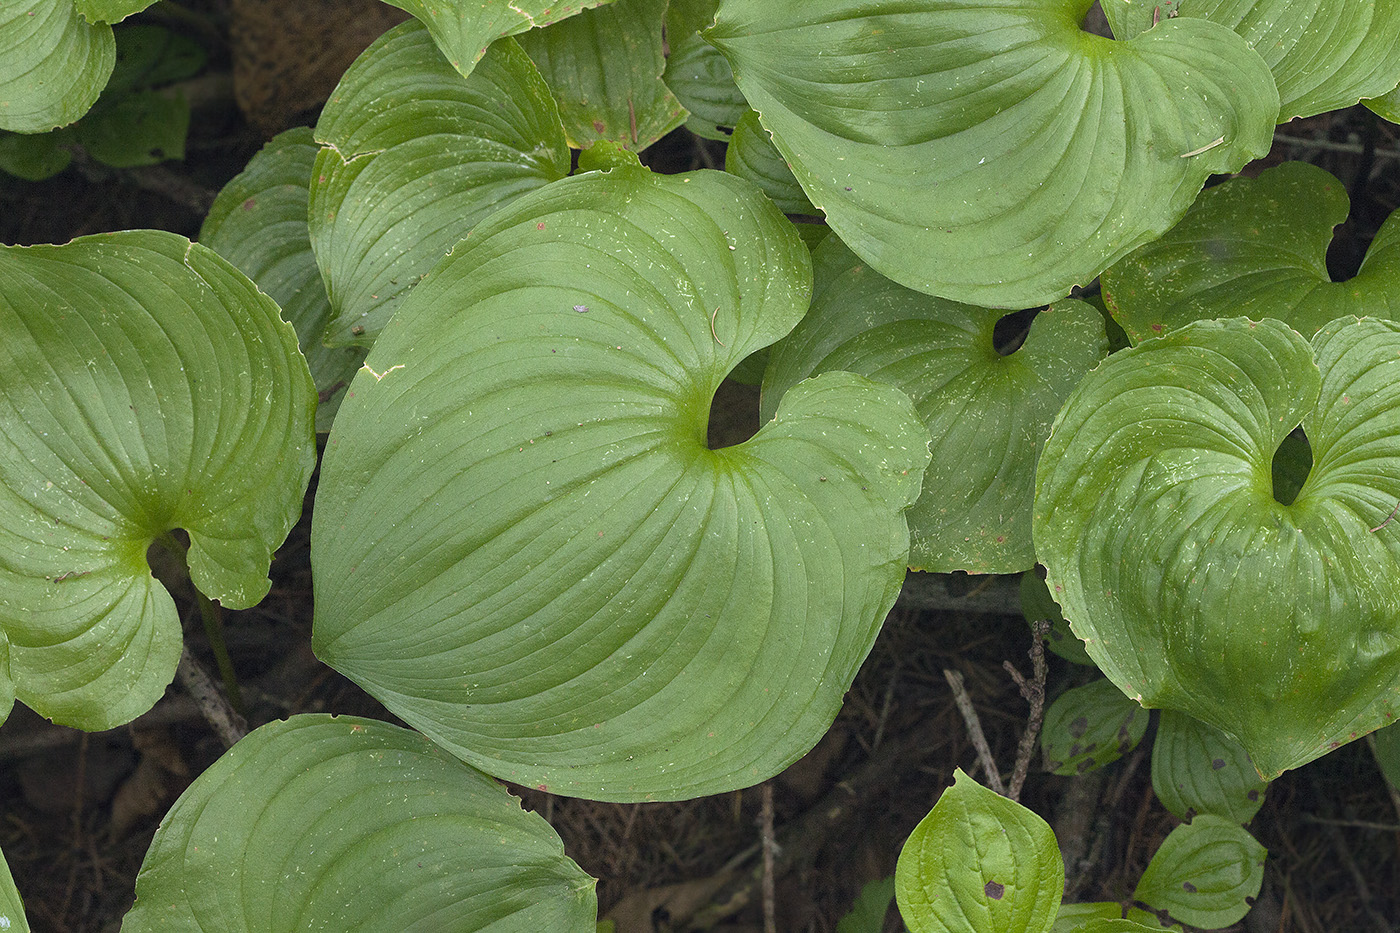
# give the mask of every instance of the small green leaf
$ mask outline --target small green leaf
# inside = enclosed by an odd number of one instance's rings
[[[1082,642],[1073,634],[1059,606],[1052,597],[1046,584],[1033,568],[1023,573],[1020,585],[1020,595],[1023,614],[1029,623],[1044,620],[1051,621],[1051,628],[1046,637],[1046,647],[1055,654],[1074,663],[1090,666],[1094,663],[1085,650]]]
[[[0,11],[0,129],[23,133],[43,133],[76,121],[94,104],[112,72],[115,60],[115,42],[110,26],[90,23],[80,17],[71,0],[9,0]]]
[[[661,79],[665,66],[663,51],[663,29],[667,0],[618,0],[614,3],[584,12],[550,28],[525,33],[518,42],[536,64],[556,97],[570,147],[587,148],[599,140],[607,140],[638,153],[684,122],[686,111]]]
[[[469,76],[488,48],[498,39],[548,25],[613,0],[514,0],[504,3],[475,0],[384,0],[391,5],[408,12],[429,29],[432,39],[448,62],[464,77]]]
[[[22,902],[8,865],[2,853],[0,853],[0,929],[9,933],[31,933],[23,907]]]
[[[194,781],[162,821],[137,879],[135,905],[123,920],[122,933],[202,933],[298,933],[309,930],[366,933],[383,930],[512,933],[593,933],[597,926],[594,881],[565,856],[560,839],[543,819],[520,808],[519,801],[494,781],[439,750],[419,734],[375,720],[301,714],[252,732]]]
[[[726,151],[725,170],[754,183],[787,214],[812,215],[818,214],[759,121],[757,113],[749,110],[734,127],[733,137]]]
[[[1260,779],[1245,750],[1236,742],[1219,730],[1185,714],[1163,709],[1152,751],[1152,780],[1155,793],[1167,809],[1181,819],[1190,820],[1197,814],[1218,815],[1240,824],[1249,822],[1262,805],[1267,783]]]
[[[1207,929],[1224,928],[1242,919],[1262,886],[1266,850],[1237,823],[1223,817],[1201,815],[1173,830],[1154,854],[1134,893],[1134,898],[1168,914],[1175,921]]]
[[[190,106],[183,96],[154,91],[139,91],[120,97],[110,105],[101,102],[73,127],[76,138],[94,159],[105,164],[120,168],[153,165],[169,160],[183,160],[190,119]]]
[[[568,174],[570,158],[555,105],[536,67],[512,39],[496,44],[466,80],[449,67],[421,25],[412,20],[390,30],[368,47],[343,77],[317,124],[316,139],[323,146],[311,177],[310,238],[327,287],[333,312],[324,341],[332,345],[370,345],[408,291],[482,218],[514,198]]]
[[[190,77],[204,67],[207,57],[203,47],[190,38],[153,25],[128,25],[114,31],[116,42],[116,63],[110,79],[104,91],[107,95],[159,87]]]
[[[55,130],[50,132],[30,135],[0,131],[0,170],[30,182],[45,180],[63,171],[72,162],[72,132],[67,130]]]
[[[812,307],[795,332],[774,348],[764,380],[762,419],[766,421],[788,388],[812,374],[837,370],[855,372],[895,386],[912,398],[934,439],[933,458],[925,475],[923,496],[909,514],[912,539],[910,561],[914,570],[1013,573],[1035,564],[1030,525],[1036,459],[1057,410],[1084,374],[1105,354],[1106,342],[1099,314],[1083,302],[1065,301],[1038,316],[1022,348],[1004,357],[994,348],[994,328],[1001,313],[927,296],[896,284],[873,270],[833,236],[814,251],[815,285]],[[969,458],[969,450],[986,454]]]
[[[691,797],[751,785],[790,765],[825,733],[904,580],[909,541],[903,511],[916,497],[927,458],[927,433],[903,394],[850,373],[829,373],[791,390],[775,418],[744,444],[716,451],[704,445],[711,401],[724,376],[744,357],[781,337],[800,320],[810,293],[809,255],[788,220],[753,186],[720,171],[658,177],[637,166],[571,177],[531,193],[484,221],[410,296],[380,336],[342,406],[325,453],[311,535],[317,609],[312,641],[317,654],[451,751],[496,776],[560,793],[609,800]]]
[[[977,784],[959,769],[953,786],[945,790],[930,814],[917,826],[902,849],[896,869],[896,895],[901,913],[911,933],[1044,933],[1050,929],[1060,903],[1064,882],[1064,868],[1052,829],[1033,812]]]
[[[729,63],[717,49],[702,39],[698,31],[712,24],[719,0],[670,0],[666,15],[668,52],[663,79],[689,114],[685,126],[699,136],[722,141],[729,139],[739,120],[748,109],[748,105],[735,83]]]
[[[181,649],[180,625],[173,602],[148,569],[146,553],[152,541],[179,527],[188,533],[190,575],[200,591],[234,609],[253,606],[267,593],[270,556],[296,520],[314,463],[314,389],[291,328],[279,319],[277,306],[216,253],[176,235],[153,231],[132,231],[77,239],[66,246],[0,247],[0,418],[0,628],[10,645],[10,668],[18,698],[47,717],[85,729],[109,729],[145,712],[171,682]]]
[[[1392,123],[1400,124],[1400,85],[1385,94],[1362,102],[1377,115]]]
[[[1158,237],[1181,217],[1211,173],[1233,172],[1269,150],[1277,111],[1277,92],[1265,61],[1228,27],[1180,16],[1123,43],[1087,34],[1079,27],[1090,0],[917,0],[872,4],[867,0],[722,0],[715,25],[703,34],[727,56],[742,90],[811,199],[850,248],[883,274],[909,288],[972,304],[1019,309],[1060,299],[1132,249]]]
[[[1108,679],[1100,678],[1084,686],[1073,688],[1060,695],[1046,712],[1041,739],[1046,771],[1063,775],[1080,774],[1114,762],[1133,749],[1143,737],[1150,717],[1137,703],[1126,697]]]
[[[1400,640],[1394,627],[1400,603],[1400,534],[1387,518],[1400,498],[1400,323],[1336,320],[1319,331],[1312,344],[1278,321],[1231,320],[1198,322],[1111,356],[1082,382],[1059,416],[1041,461],[1036,494],[1035,543],[1057,600],[1098,666],[1124,691],[1144,704],[1187,712],[1235,737],[1266,779],[1304,763],[1393,719],[1400,680]],[[1301,421],[1311,444],[1315,463],[1303,489],[1289,506],[1274,500],[1271,463],[1279,444]]]
[[[1190,0],[1180,6],[1182,17],[1201,17],[1233,29],[1259,51],[1273,72],[1281,100],[1278,123],[1348,107],[1362,99],[1386,93],[1400,81],[1400,5],[1392,1],[1360,2],[1353,0],[1311,0],[1303,4],[1290,0]]]
[[[837,922],[836,933],[882,933],[886,916],[895,894],[895,877],[891,876],[866,883],[853,904],[851,911]]]
[[[1160,239],[1129,254],[1102,275],[1105,303],[1136,343],[1197,320],[1237,316],[1280,319],[1308,337],[1329,321],[1349,315],[1400,318],[1400,212],[1391,217],[1374,239],[1361,270],[1350,281],[1332,282],[1325,260],[1334,229],[1347,218],[1349,201],[1343,184],[1326,171],[1304,162],[1287,162],[1266,170],[1255,179],[1239,178],[1204,191],[1185,217]]]
[[[318,432],[328,431],[350,380],[363,362],[366,350],[358,347],[327,347],[322,339],[331,312],[326,290],[312,252],[307,221],[310,177],[319,150],[308,127],[299,127],[280,134],[263,147],[240,173],[221,190],[201,228],[200,240],[238,268],[281,306],[283,317],[296,328],[299,346],[306,358],[320,398],[315,418]]]

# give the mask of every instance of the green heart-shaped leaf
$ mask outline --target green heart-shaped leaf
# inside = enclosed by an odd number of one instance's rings
[[[903,511],[916,496],[927,457],[927,434],[904,395],[851,374],[829,374],[790,391],[775,419],[744,445],[712,452],[704,446],[710,402],[723,377],[744,357],[788,332],[808,305],[810,258],[791,225],[754,187],[718,171],[659,177],[639,167],[572,177],[527,196],[484,222],[412,295],[378,340],[341,409],[325,455],[312,531],[317,611],[313,640],[316,653],[435,740],[492,775],[566,794],[617,800],[695,796],[754,784],[794,761],[822,736],[902,584],[909,543]]]
[[[915,829],[902,849],[896,868],[896,894],[900,912],[912,933],[1042,933],[1051,929],[1061,898],[1066,875],[1052,829],[1032,811],[979,785],[958,768],[954,785],[943,792],[934,808]]]
[[[463,76],[468,76],[496,39],[520,34],[532,29],[542,27],[614,0],[514,0],[504,3],[475,0],[383,0],[388,4],[408,12],[429,29],[434,42],[448,62]]]
[[[188,532],[190,577],[201,591],[235,609],[253,606],[267,593],[269,558],[296,520],[314,463],[314,389],[291,328],[280,320],[276,305],[216,253],[171,233],[133,231],[78,239],[65,246],[0,247],[0,406],[0,628],[10,644],[10,669],[19,699],[50,718],[86,729],[110,729],[148,710],[173,678],[182,643],[174,604],[146,565],[151,541],[178,527]]]
[[[1112,763],[1136,747],[1146,731],[1149,717],[1134,701],[1126,697],[1108,679],[1100,678],[1083,686],[1070,689],[1058,697],[1046,711],[1041,740],[1046,770],[1057,774],[1073,776]]]
[[[663,27],[668,0],[621,0],[586,12],[546,29],[524,33],[518,42],[539,68],[555,97],[570,146],[586,149],[598,140],[607,140],[638,153],[684,122],[686,110],[660,79],[666,66],[663,50]]]
[[[750,110],[746,112],[733,129],[733,136],[726,151],[725,170],[754,183],[787,214],[812,215],[817,213],[768,135],[761,125],[756,112]]]
[[[327,347],[322,340],[331,311],[324,285],[312,251],[308,227],[309,182],[319,149],[309,128],[299,127],[275,136],[218,195],[200,231],[200,241],[229,260],[281,306],[284,318],[293,324],[321,400],[316,413],[317,431],[328,432],[346,387],[365,357],[364,349],[356,347]]]
[[[1025,570],[1036,562],[1030,534],[1036,459],[1056,412],[1078,382],[1106,352],[1106,342],[1099,312],[1081,302],[1067,301],[1038,316],[1022,348],[1004,357],[995,349],[992,334],[1000,313],[936,298],[899,286],[866,265],[833,236],[814,252],[815,286],[812,308],[792,335],[774,348],[764,380],[763,418],[769,417],[788,388],[816,372],[849,370],[895,386],[911,397],[934,438],[933,457],[923,482],[924,494],[910,512],[911,566],[918,570],[1009,573]]]
[[[1290,0],[1191,0],[1180,5],[1181,16],[1207,19],[1233,29],[1258,50],[1273,71],[1281,101],[1278,123],[1352,106],[1362,99],[1384,94],[1400,81],[1400,5],[1392,1],[1360,2],[1353,0],[1311,0],[1301,3]]]
[[[74,122],[92,107],[112,72],[115,61],[115,41],[110,26],[90,23],[80,16],[72,0],[10,0],[0,12],[0,129],[24,133],[42,133]]]
[[[465,80],[446,63],[421,25],[411,20],[384,33],[347,70],[318,122],[315,139],[323,145],[311,177],[310,236],[334,312],[325,337],[327,344],[370,344],[406,294],[477,221],[512,199],[568,174],[570,159],[556,107],[538,70],[512,39],[496,44]]]
[[[1211,814],[1227,818],[1237,824],[1247,823],[1262,806],[1267,783],[1260,779],[1243,748],[1221,731],[1190,716],[1171,710],[1162,710],[1152,749],[1152,780],[1155,793],[1167,809],[1181,819],[1189,820],[1198,814]]]
[[[1400,212],[1390,218],[1375,237],[1359,274],[1346,282],[1332,282],[1325,260],[1333,229],[1347,218],[1349,201],[1343,185],[1326,171],[1303,162],[1284,162],[1253,179],[1239,178],[1206,190],[1179,223],[1162,238],[1129,254],[1102,275],[1105,299],[1114,316],[1136,343],[1197,320],[1234,316],[1278,318],[1309,337],[1329,321],[1348,315],[1400,318]]]
[[[1250,834],[1229,819],[1212,815],[1201,815],[1173,830],[1154,854],[1132,897],[1166,913],[1175,921],[1207,929],[1219,929],[1235,923],[1244,917],[1262,887],[1266,851]]]
[[[716,48],[701,38],[699,31],[712,23],[719,0],[671,0],[667,7],[666,18],[668,51],[664,76],[666,84],[689,113],[685,126],[699,136],[722,141],[728,140],[738,121],[750,108],[736,85],[728,62]]]
[[[2,853],[0,853],[0,929],[12,933],[30,933],[30,928],[27,921],[20,896],[16,888],[10,869]]]
[[[1088,35],[1079,26],[1091,0],[723,0],[716,25],[704,34],[730,59],[737,81],[810,198],[849,247],[884,275],[917,290],[979,305],[1022,308],[1058,299],[1135,247],[1156,238],[1182,215],[1210,174],[1234,171],[1269,150],[1279,100],[1266,63],[1233,31],[1205,20],[1176,18],[1125,43]]]
[[[359,931],[489,931],[493,933],[594,933],[596,921],[594,882],[569,859],[551,827],[490,778],[452,758],[417,733],[371,719],[302,715],[261,727],[241,740],[188,788],[161,822],[136,882],[137,902],[122,923],[124,933],[151,931],[243,933],[298,933],[309,930]]]
[[[1279,321],[1202,321],[1111,356],[1080,385],[1061,412],[1042,456],[1036,491],[1034,539],[1057,600],[1099,667],[1126,693],[1148,706],[1179,709],[1226,731],[1241,743],[1265,778],[1293,768],[1393,719],[1400,671],[1400,530],[1386,519],[1400,499],[1400,323],[1336,320],[1319,331],[1312,345]],[[1282,505],[1273,496],[1271,461],[1281,441],[1302,422],[1315,458],[1311,473],[1292,505]]]

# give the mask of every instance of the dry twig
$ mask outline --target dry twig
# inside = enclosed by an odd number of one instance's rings
[[[981,726],[980,720],[967,693],[961,673],[944,668],[943,673],[953,692],[955,701],[964,719],[969,736],[978,754],[980,763],[987,777],[988,787],[1000,795],[1005,796],[1006,790]]]

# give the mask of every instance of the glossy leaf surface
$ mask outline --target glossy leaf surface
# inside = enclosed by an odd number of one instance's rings
[[[722,172],[656,177],[639,166],[576,176],[526,196],[486,221],[417,288],[380,337],[341,409],[325,455],[313,526],[317,654],[454,753],[497,776],[571,795],[620,800],[695,796],[754,784],[790,764],[822,736],[902,584],[909,540],[902,511],[916,498],[927,455],[927,433],[903,394],[851,374],[830,374],[791,391],[775,419],[743,445],[716,451],[704,447],[711,398],[725,375],[745,356],[786,334],[807,308],[809,255],[790,224],[755,188]]]
[[[13,0],[0,9],[0,129],[26,133],[42,133],[74,122],[91,108],[110,76],[115,62],[115,41],[110,26],[91,23],[81,17],[70,0]]]
[[[1152,748],[1152,783],[1157,797],[1168,810],[1181,819],[1189,820],[1198,814],[1214,814],[1240,824],[1249,822],[1262,805],[1267,785],[1258,775],[1243,748],[1220,730],[1174,710],[1162,710]]]
[[[384,0],[391,5],[407,11],[428,28],[433,40],[449,63],[463,76],[468,76],[496,39],[512,36],[568,18],[584,10],[608,3],[614,0],[516,0],[504,3],[475,0]]]
[[[1057,774],[1073,776],[1112,763],[1136,747],[1146,730],[1149,716],[1137,703],[1126,697],[1108,679],[1100,678],[1083,686],[1072,688],[1055,699],[1046,712],[1041,738],[1046,770]]]
[[[365,350],[355,347],[326,347],[322,339],[330,314],[329,301],[311,247],[307,221],[310,176],[319,150],[308,127],[287,130],[270,141],[218,195],[201,229],[200,240],[235,265],[280,305],[284,316],[296,329],[300,349],[306,358],[320,398],[316,415],[317,431],[328,431],[348,383],[363,361]]]
[[[1243,918],[1262,886],[1266,851],[1249,833],[1228,819],[1211,815],[1201,815],[1173,830],[1154,854],[1134,893],[1134,898],[1170,915],[1173,920],[1205,929],[1217,929],[1229,926]]]
[[[132,231],[77,239],[66,246],[0,247],[0,404],[0,626],[10,645],[10,669],[19,699],[44,715],[80,728],[107,730],[148,710],[173,677],[181,647],[180,626],[172,600],[147,567],[146,553],[153,540],[178,527],[188,532],[190,576],[201,591],[231,608],[248,608],[266,595],[269,558],[296,520],[315,459],[312,425],[316,394],[291,328],[279,319],[277,306],[217,254],[171,233]]]
[[[704,34],[726,54],[742,89],[806,191],[841,239],[882,274],[920,291],[982,306],[1022,308],[1059,299],[1135,247],[1159,236],[1182,215],[1210,174],[1235,171],[1269,149],[1278,100],[1266,63],[1226,27],[1198,19],[1175,18],[1125,43],[1090,35],[1079,29],[1090,0],[723,0],[716,25]]]
[[[1335,321],[1319,332],[1312,345],[1277,320],[1199,322],[1111,356],[1080,385],[1057,420],[1037,478],[1035,542],[1055,597],[1100,668],[1126,693],[1147,705],[1181,710],[1222,729],[1241,743],[1265,778],[1298,766],[1395,718],[1393,697],[1400,682],[1400,535],[1386,519],[1400,499],[1400,325],[1381,321]],[[1297,499],[1286,507],[1273,499],[1271,463],[1276,447],[1301,421],[1311,444],[1315,464]]]
[[[1326,261],[1333,230],[1347,218],[1349,201],[1343,184],[1326,171],[1303,162],[1287,162],[1262,172],[1256,179],[1239,178],[1204,191],[1185,217],[1159,240],[1133,252],[1104,273],[1102,280],[1107,306],[1136,343],[1197,320],[1237,316],[1278,318],[1309,337],[1330,320],[1348,315],[1400,318],[1400,213],[1391,217],[1374,239],[1358,275],[1345,282],[1332,282]]]
[[[121,925],[124,932],[298,933],[315,930],[355,933],[387,930],[513,933],[594,933],[596,917],[595,883],[570,860],[551,827],[490,778],[456,760],[417,733],[371,719],[302,715],[266,725],[241,740],[188,788],[161,823],[137,879],[137,903]]]
[[[686,110],[661,80],[665,67],[663,31],[667,0],[619,0],[582,13],[547,29],[524,33],[519,41],[553,91],[570,146],[585,149],[598,140],[608,140],[638,153],[686,120]]]
[[[1099,313],[1082,302],[1067,301],[1038,316],[1022,348],[1004,357],[994,347],[993,332],[1000,313],[924,295],[893,283],[859,259],[836,238],[829,238],[814,253],[816,281],[812,308],[794,333],[775,348],[765,375],[761,418],[768,419],[789,387],[815,373],[836,370],[856,372],[893,385],[911,397],[934,438],[933,457],[924,480],[924,493],[910,513],[912,568],[922,570],[1008,573],[1024,570],[1035,563],[1030,527],[1036,459],[1056,412],[1073,387],[1105,353],[1106,343]]]
[[[928,816],[916,827],[901,852],[896,869],[896,898],[903,918],[911,933],[1039,933],[1050,930],[1061,900],[1065,872],[1053,831],[1035,813],[977,784],[959,769],[953,786],[945,790]]]
[[[318,122],[315,139],[323,146],[311,177],[310,238],[328,288],[333,314],[325,339],[327,343],[370,345],[405,295],[477,221],[514,198],[568,174],[570,159],[555,105],[536,67],[512,40],[496,44],[466,80],[446,63],[423,27],[412,20],[390,30],[372,44],[346,72]]]

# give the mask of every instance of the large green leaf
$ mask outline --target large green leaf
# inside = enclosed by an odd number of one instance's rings
[[[1212,814],[1227,818],[1238,824],[1247,823],[1261,807],[1267,785],[1258,775],[1243,748],[1216,728],[1177,711],[1163,709],[1152,748],[1152,784],[1157,797],[1167,809],[1179,818],[1189,820],[1198,814]]]
[[[267,593],[269,558],[296,520],[315,459],[312,426],[316,394],[291,328],[279,319],[277,306],[216,253],[171,233],[130,231],[78,239],[66,246],[0,247],[0,430],[0,628],[10,645],[10,669],[19,699],[50,718],[87,729],[110,729],[148,710],[173,678],[182,643],[174,602],[150,572],[145,555],[153,540],[178,527],[188,532],[190,576],[200,591],[234,609],[253,606]]]
[[[22,901],[15,885],[12,874],[2,853],[0,853],[0,929],[12,933],[29,933],[30,929],[23,908]]]
[[[701,38],[699,31],[712,23],[719,0],[671,0],[667,7],[666,18],[668,50],[664,81],[689,113],[685,126],[705,139],[728,140],[738,121],[750,108],[735,83],[729,63],[716,48]]]
[[[1266,851],[1249,833],[1227,818],[1211,815],[1201,815],[1173,830],[1155,853],[1134,892],[1134,898],[1166,913],[1175,921],[1206,929],[1219,929],[1237,922],[1247,913],[1262,885]]]
[[[724,376],[744,357],[788,332],[808,305],[809,255],[791,225],[754,187],[721,172],[656,177],[639,166],[573,177],[526,196],[486,221],[417,288],[378,340],[340,412],[325,455],[313,526],[316,653],[451,751],[498,777],[594,799],[686,798],[754,784],[794,761],[823,735],[902,584],[909,545],[903,510],[917,495],[929,439],[905,395],[851,374],[828,374],[791,391],[773,421],[743,445],[711,452],[704,444],[711,399]]]
[[[512,36],[565,19],[587,9],[609,3],[614,0],[510,0],[506,2],[484,2],[480,0],[383,0],[390,5],[407,11],[428,28],[434,41],[444,56],[462,76],[468,76],[493,42],[500,38]]]
[[[584,12],[550,28],[523,34],[518,42],[535,62],[555,96],[571,147],[586,148],[599,140],[609,140],[631,151],[640,152],[685,121],[686,110],[661,80],[665,65],[662,33],[668,0],[619,0],[611,4]]]
[[[1055,699],[1046,712],[1041,738],[1046,770],[1058,774],[1071,776],[1110,764],[1129,752],[1141,741],[1148,724],[1149,715],[1105,678],[1099,678],[1085,685],[1068,690]]]
[[[1309,337],[1329,321],[1346,315],[1400,318],[1400,212],[1390,218],[1373,241],[1360,272],[1347,282],[1332,282],[1325,260],[1333,230],[1347,218],[1349,202],[1344,186],[1328,172],[1304,162],[1287,162],[1264,171],[1256,179],[1240,178],[1206,190],[1179,223],[1162,238],[1129,254],[1104,273],[1102,281],[1107,306],[1136,343],[1197,320],[1236,316],[1280,319]]]
[[[1209,174],[1233,171],[1269,150],[1278,100],[1267,64],[1228,28],[1198,19],[1175,18],[1127,42],[1116,42],[1081,31],[1087,0],[722,0],[716,25],[705,33],[729,58],[738,83],[811,199],[842,239],[882,274],[917,290],[980,305],[1020,308],[1058,299],[1133,248],[1157,237],[1185,212]]]
[[[1182,16],[1205,18],[1233,29],[1258,50],[1273,71],[1281,101],[1278,122],[1348,107],[1363,99],[1385,94],[1400,81],[1400,0],[1190,0],[1179,5]]]
[[[1067,301],[1038,316],[1022,348],[1004,357],[993,346],[993,331],[1000,313],[928,296],[897,285],[869,267],[833,236],[814,251],[816,281],[812,309],[792,335],[775,347],[765,374],[762,417],[768,419],[788,388],[816,372],[850,370],[893,385],[911,397],[934,438],[933,456],[923,483],[924,493],[909,514],[912,568],[923,570],[1010,573],[1024,570],[1036,563],[1031,538],[1031,513],[1037,455],[1057,411],[1072,389],[1104,354],[1107,345],[1099,313],[1082,302]]]
[[[1056,599],[1097,664],[1124,692],[1146,705],[1181,710],[1224,730],[1241,743],[1265,778],[1302,764],[1394,718],[1400,669],[1400,529],[1386,519],[1400,499],[1400,324],[1377,320],[1331,322],[1309,343],[1279,321],[1202,321],[1111,356],[1080,385],[1060,415],[1042,456],[1036,491],[1035,543]],[[1315,464],[1295,502],[1284,506],[1273,497],[1271,461],[1279,444],[1301,421],[1311,444]]]
[[[278,135],[250,160],[246,168],[220,191],[201,229],[199,240],[229,260],[281,306],[282,314],[294,327],[321,400],[316,413],[317,431],[328,431],[347,385],[362,362],[366,351],[357,347],[326,347],[322,339],[330,314],[329,301],[311,247],[307,222],[310,178],[319,149],[309,128],[299,127]]]
[[[568,174],[570,158],[555,105],[535,66],[512,39],[496,44],[466,80],[449,67],[421,25],[411,20],[383,34],[350,66],[323,112],[314,135],[323,148],[311,177],[310,236],[334,311],[325,342],[369,346],[406,293],[482,218],[509,200]]]
[[[928,816],[917,826],[902,849],[896,868],[896,894],[900,912],[912,933],[1044,933],[1051,928],[1062,897],[1065,874],[1055,837],[1049,826],[1032,811],[977,784],[959,769],[953,786],[945,790]]]
[[[137,902],[122,924],[124,933],[160,930],[169,933],[266,933],[416,931],[423,933],[593,933],[596,923],[595,883],[568,858],[552,828],[491,779],[457,761],[417,733],[371,719],[302,715],[261,727],[240,741],[189,787],[162,821],[136,881]]]
[[[111,73],[115,62],[115,41],[110,26],[90,23],[81,18],[71,0],[8,0],[0,10],[0,130],[39,134],[76,121],[94,104]]]

